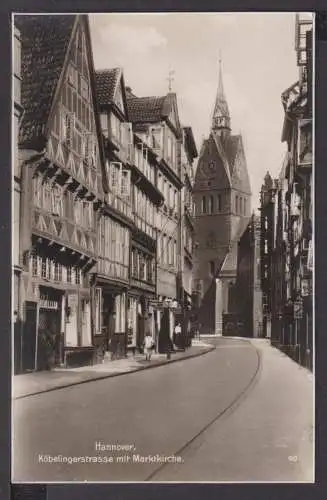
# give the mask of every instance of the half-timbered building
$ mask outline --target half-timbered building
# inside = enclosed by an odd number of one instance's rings
[[[130,119],[138,136],[146,145],[149,164],[153,162],[156,167],[155,183],[156,189],[160,194],[160,205],[158,206],[156,223],[157,231],[156,282],[156,293],[159,304],[153,308],[154,325],[160,342],[167,332],[172,332],[174,327],[174,315],[170,314],[166,325],[162,324],[162,304],[167,305],[175,303],[177,296],[181,295],[182,269],[182,215],[181,192],[183,184],[180,168],[182,131],[179,120],[176,95],[172,93],[162,97],[136,97],[129,88],[127,95],[127,100]],[[161,336],[160,331],[164,332]]]
[[[22,349],[22,370],[41,369],[54,364],[77,364],[89,362],[94,356],[93,337],[93,327],[94,319],[92,314],[89,272],[95,265],[97,256],[97,240],[98,212],[103,202],[102,171],[104,163],[102,151],[99,116],[97,110],[91,43],[87,15],[44,15],[40,16],[16,16],[17,24],[21,32],[22,46],[22,104],[25,110],[20,129],[19,142],[23,183],[22,194],[21,243],[22,260],[24,265],[22,298],[24,306]]]
[[[105,349],[109,348],[111,343],[119,348],[117,353],[125,354],[127,343],[127,323],[130,258],[130,232],[133,226],[132,213],[131,172],[127,162],[132,153],[133,143],[133,136],[130,123],[128,122],[124,80],[121,68],[117,68],[110,70],[96,72],[96,83],[97,93],[100,109],[100,118],[105,150],[106,173],[108,184],[108,190],[105,207],[101,217],[98,229],[98,262],[96,272],[96,323],[97,341],[104,343]]]

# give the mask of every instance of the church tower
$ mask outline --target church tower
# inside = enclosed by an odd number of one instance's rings
[[[232,135],[230,113],[224,90],[221,60],[219,62],[219,72],[217,93],[213,110],[211,130],[208,138],[204,140],[200,153],[193,191],[195,206],[195,239],[196,243],[194,281],[200,302],[199,317],[203,333],[222,333],[222,318],[223,314],[231,311],[233,307],[232,300],[232,290],[236,279],[238,242],[249,221],[251,213],[251,191],[243,144],[241,135]]]
[[[227,102],[224,91],[223,82],[221,61],[220,59],[219,64],[219,76],[217,94],[214,109],[212,121],[212,130],[218,135],[223,137],[229,135],[231,130],[230,123],[230,117],[229,110]]]

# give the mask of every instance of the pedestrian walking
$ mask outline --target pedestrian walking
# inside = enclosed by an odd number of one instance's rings
[[[144,344],[145,360],[147,361],[151,361],[152,351],[154,346],[154,342],[150,333],[147,333],[146,338],[145,336]]]
[[[182,348],[182,334],[181,336],[182,331],[181,324],[179,323],[177,323],[174,330],[174,337],[175,337],[174,341],[175,345],[179,348]]]

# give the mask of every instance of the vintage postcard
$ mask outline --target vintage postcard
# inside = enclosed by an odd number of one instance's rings
[[[233,483],[314,482],[314,150],[314,15],[300,12],[232,13],[100,14],[13,14],[12,19],[12,214],[12,483],[126,482],[190,482]]]

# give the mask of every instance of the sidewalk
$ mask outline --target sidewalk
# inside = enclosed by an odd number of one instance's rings
[[[34,372],[26,374],[16,375],[12,377],[12,398],[16,399],[29,396],[87,382],[108,378],[160,366],[177,361],[202,355],[215,349],[213,345],[207,343],[200,340],[193,340],[192,345],[183,352],[172,353],[169,361],[165,354],[153,354],[151,362],[145,361],[144,355],[136,354],[134,358],[130,353],[127,358],[112,361],[106,358],[103,363],[91,366],[86,366],[75,368],[57,368],[52,371]]]

